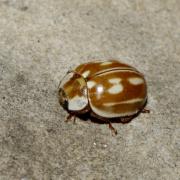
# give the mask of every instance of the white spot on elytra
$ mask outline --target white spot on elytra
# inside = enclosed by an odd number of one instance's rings
[[[113,84],[116,84],[120,82],[122,80],[119,78],[111,78],[113,79],[109,79],[109,82]]]
[[[108,92],[111,94],[117,94],[123,91],[123,85],[119,82],[121,82],[121,79],[119,78],[111,78],[113,79],[109,79],[109,82],[114,85],[112,87],[108,89]]]
[[[90,71],[88,70],[86,71],[81,75],[85,78],[87,78],[90,73]]]
[[[111,61],[106,61],[108,62],[104,62],[100,64],[101,66],[113,64],[112,63]]]
[[[143,84],[144,80],[142,78],[138,77],[132,77],[134,78],[129,78],[128,80],[131,84],[136,85]]]
[[[92,81],[88,81],[87,83],[87,87],[90,89],[96,85],[96,82]]]
[[[117,85],[113,85],[110,89],[109,87],[108,92],[111,94],[117,94],[121,92],[122,92],[123,88],[124,87],[120,84],[115,84]]]

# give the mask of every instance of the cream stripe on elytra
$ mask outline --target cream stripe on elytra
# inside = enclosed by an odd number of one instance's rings
[[[144,80],[142,78],[138,77],[132,77],[127,80],[132,84],[135,85],[143,84],[144,82]]]
[[[112,73],[119,72],[131,72],[139,75],[142,76],[142,74],[135,69],[131,67],[124,67],[118,68],[120,67],[114,67],[116,68],[111,68],[103,70],[89,76],[91,77],[88,78],[93,78],[97,76],[102,74],[109,73],[114,72]]]
[[[113,63],[114,62],[108,61],[106,62],[104,62],[100,64],[102,66],[109,65]]]
[[[123,116],[121,117],[126,116],[130,116],[137,113],[138,111],[138,109],[133,110],[135,111],[130,111],[122,113],[116,112],[118,113],[116,113],[112,111],[113,112],[108,112],[104,110],[102,110],[99,108],[97,108],[94,106],[93,105],[90,100],[90,106],[93,112],[98,115],[102,117],[111,118],[115,118],[119,117]]]
[[[113,102],[107,103],[103,103],[103,106],[108,106],[106,107],[113,106],[123,104],[131,104],[139,102],[143,102],[145,100],[141,98],[136,98],[134,99],[129,100],[118,102]]]

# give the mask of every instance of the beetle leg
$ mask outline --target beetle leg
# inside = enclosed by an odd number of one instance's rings
[[[145,108],[140,112],[145,113],[150,113],[150,110],[149,109],[145,109]]]
[[[76,116],[73,114],[69,114],[66,119],[65,122],[68,122],[72,120],[73,117],[73,122],[75,125]]]
[[[75,125],[76,121],[76,116],[74,114],[73,118],[73,122]]]
[[[123,123],[127,123],[131,121],[132,119],[132,117],[130,116],[128,117],[124,117],[120,118],[121,122]]]
[[[71,114],[69,114],[66,118],[65,122],[66,122],[70,121],[73,115]]]
[[[117,130],[112,126],[111,122],[107,122],[109,123],[109,127],[114,134],[117,135]]]

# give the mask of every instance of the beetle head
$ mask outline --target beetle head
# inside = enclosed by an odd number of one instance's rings
[[[76,73],[72,72],[68,72],[66,76],[64,77],[60,83],[59,95],[59,99],[60,103],[63,107],[64,108],[69,111],[78,112],[83,110],[88,106],[87,89],[86,82],[84,78],[80,75]]]

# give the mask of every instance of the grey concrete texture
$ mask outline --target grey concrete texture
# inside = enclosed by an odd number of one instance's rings
[[[42,180],[122,180],[179,180],[180,176],[180,0],[174,0],[40,0],[0,0],[0,7],[0,180],[29,180],[33,179]],[[141,114],[128,124],[114,123],[113,126],[118,130],[118,135],[114,137],[106,124],[99,124],[77,119],[76,124],[72,122],[65,123],[67,112],[60,107],[57,94],[59,81],[66,71],[82,63],[95,60],[117,59],[134,66],[144,74],[148,85],[148,101],[147,108],[151,110],[151,114]]]

